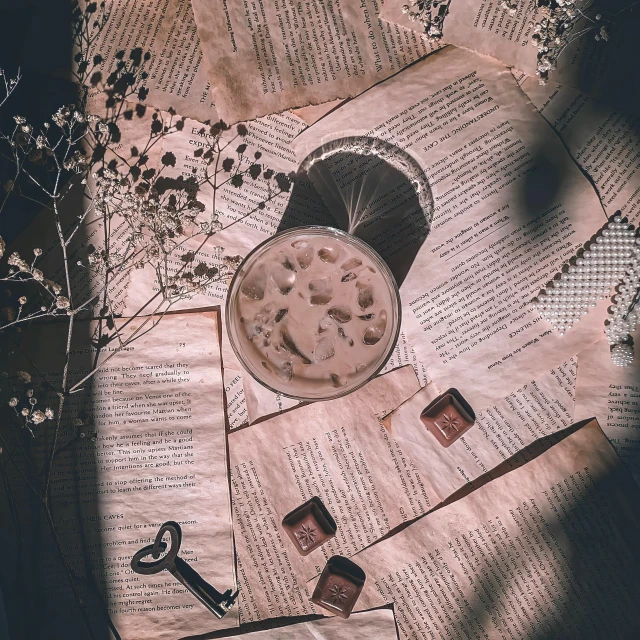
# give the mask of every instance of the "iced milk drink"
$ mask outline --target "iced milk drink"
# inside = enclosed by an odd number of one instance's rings
[[[240,359],[254,376],[269,387],[290,396],[307,399],[320,399],[341,395],[361,385],[381,369],[393,348],[398,333],[399,319],[397,287],[385,263],[365,244],[349,235],[332,229],[317,227],[294,230],[279,235],[256,249],[240,267],[231,287],[227,311],[228,326],[232,343]]]

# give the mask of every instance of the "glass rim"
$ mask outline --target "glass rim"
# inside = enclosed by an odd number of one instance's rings
[[[245,257],[236,270],[229,284],[225,307],[225,316],[226,332],[233,351],[244,370],[258,383],[272,392],[292,399],[310,403],[331,400],[346,396],[361,388],[379,374],[386,365],[392,354],[399,338],[402,316],[402,312],[399,288],[394,276],[386,262],[370,245],[361,239],[347,232],[333,227],[318,225],[306,225],[284,230],[271,236],[253,248]],[[256,374],[248,364],[234,338],[232,327],[231,309],[230,298],[236,287],[243,267],[262,249],[267,245],[290,234],[309,233],[317,232],[319,236],[323,233],[333,234],[342,238],[347,242],[353,242],[376,260],[391,285],[392,301],[395,299],[396,316],[397,320],[394,335],[375,370],[361,382],[354,386],[345,390],[336,389],[336,393],[314,397],[297,395],[275,388]]]

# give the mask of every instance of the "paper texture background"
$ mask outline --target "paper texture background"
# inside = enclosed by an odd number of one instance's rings
[[[421,515],[432,507],[427,498],[432,492],[423,482],[415,467],[389,436],[378,420],[418,390],[419,384],[411,367],[405,367],[374,380],[361,389],[340,399],[306,405],[251,427],[231,433],[229,437],[232,497],[240,586],[239,606],[242,623],[272,617],[323,613],[310,602],[304,581],[320,572],[329,556],[337,554],[348,556],[372,543],[397,525]],[[313,496],[318,496],[335,519],[338,529],[337,536],[303,558],[280,525],[283,517]]]
[[[626,467],[632,474],[636,481],[640,484],[640,366],[636,360],[628,367],[617,367],[612,364],[609,343],[603,339],[591,347],[581,352],[578,357],[578,370],[575,415],[577,420],[595,417]]]
[[[562,86],[552,82],[543,87],[533,78],[524,78],[521,87],[542,115],[556,131],[572,156],[592,180],[607,214],[612,215],[619,209],[632,223],[637,224],[640,213],[640,117],[617,111],[605,103],[591,98],[568,86]]]
[[[102,75],[92,92],[96,94],[107,78],[116,68],[116,53],[123,50],[127,61],[133,48],[141,48],[143,53],[151,53],[151,59],[144,65],[149,77],[141,84],[150,91],[144,103],[166,111],[172,108],[179,114],[206,122],[217,122],[218,116],[210,94],[210,87],[190,0],[106,0],[107,22],[100,30],[92,25],[87,36],[92,40],[88,53],[89,60],[96,54],[100,54],[104,60],[94,70]],[[81,5],[86,6],[87,2],[82,0]]]
[[[439,389],[457,388],[475,409],[491,405],[515,389],[573,356],[581,347],[600,338],[606,303],[602,302],[563,336],[558,336],[527,304],[607,219],[592,187],[565,151],[560,140],[537,113],[503,65],[464,50],[448,47],[361,95],[307,129],[295,139],[294,146],[300,161],[348,140],[344,153],[315,162],[324,170],[316,184],[323,195],[332,190],[340,194],[347,216],[354,211],[364,222],[352,231],[369,241],[379,253],[405,259],[401,292],[404,331]],[[362,211],[350,204],[382,160],[358,157],[358,144],[362,137],[376,137],[396,146],[418,163],[433,191],[434,215],[429,235],[406,242],[406,225],[420,230],[420,221],[394,218],[391,212],[400,209],[398,190],[408,203],[406,178],[392,178],[376,187],[374,205]],[[421,228],[427,230],[428,221],[424,215]]]
[[[635,37],[640,19],[632,4],[623,0],[609,0],[601,5],[605,19],[600,25],[592,20],[578,20],[570,33],[571,42],[564,47],[556,62],[557,68],[549,74],[553,81],[574,87],[593,97],[637,111],[640,106],[640,88],[637,83],[629,82],[640,48]],[[538,49],[531,41],[535,26],[548,12],[544,5],[539,9],[537,0],[524,0],[515,4],[516,12],[514,16],[509,15],[509,6],[500,2],[475,2],[471,0],[452,0],[444,21],[442,41],[492,57],[531,76],[536,77]],[[381,18],[423,34],[424,28],[417,22],[411,22],[406,14],[402,14],[403,0],[387,0],[382,8]],[[607,25],[609,41],[595,39],[602,25]],[[587,11],[593,8],[589,2],[576,2],[577,7]]]
[[[436,495],[429,497],[434,505],[443,501],[465,486],[473,487],[476,480],[487,473],[491,474],[498,466],[535,441],[565,428],[573,422],[577,361],[573,360],[515,390],[495,404],[476,412],[476,421],[472,428],[447,448],[442,447],[420,420],[421,413],[439,393],[434,382],[428,385],[388,417],[385,423],[402,449],[408,453],[421,474],[436,491]]]
[[[238,625],[237,606],[220,621],[167,572],[142,577],[133,573],[128,565],[135,552],[152,542],[161,524],[170,519],[180,523],[184,534],[180,556],[221,592],[235,586],[235,568],[227,469],[218,313],[167,315],[153,330],[130,344],[125,351],[115,351],[117,341],[105,346],[100,359],[106,365],[81,392],[69,397],[59,443],[60,449],[51,486],[54,513],[67,559],[80,576],[92,571],[95,583],[107,602],[114,623],[125,640],[150,636],[164,640]],[[51,541],[46,535],[42,552],[50,561],[43,566],[41,584],[47,596],[47,620],[53,637],[73,636],[81,621]],[[25,333],[21,346],[43,374],[55,382],[61,374],[63,353],[50,345],[65,345],[66,326],[56,322]],[[72,382],[81,380],[95,354],[95,324],[78,322],[70,371]],[[51,445],[44,422],[33,442],[36,459]],[[10,361],[11,370],[32,368],[15,354]],[[125,326],[123,336],[142,328],[142,319]],[[15,498],[28,516],[29,493]],[[85,597],[90,606],[97,601],[90,591]],[[95,613],[95,625],[100,629],[104,619]],[[76,418],[83,419],[83,426],[70,426]],[[88,589],[86,580],[79,581],[84,590]]]
[[[393,612],[387,609],[380,609],[351,615],[349,619],[328,618],[289,626],[276,629],[254,632],[230,637],[235,640],[352,640],[356,638],[369,638],[377,640],[397,640],[397,632]]]
[[[401,69],[431,50],[425,40],[412,31],[401,29],[378,20],[378,0],[338,1],[327,4],[316,0],[303,4],[287,0],[258,0],[251,4],[232,3],[225,0],[193,0],[199,35],[209,67],[215,102],[220,116],[225,122],[232,123],[311,104],[315,105],[355,95]]]
[[[393,601],[401,638],[443,637],[465,638],[608,637],[634,637],[640,627],[636,573],[639,559],[635,544],[640,527],[637,510],[638,488],[621,464],[596,422],[591,422],[521,467],[488,484],[455,503],[426,516],[397,535],[353,557],[368,576],[357,606],[362,609]]]

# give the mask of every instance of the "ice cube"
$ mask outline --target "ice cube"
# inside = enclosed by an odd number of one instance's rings
[[[280,251],[278,255],[278,259],[280,264],[286,269],[290,271],[296,272],[295,266],[293,262],[290,258],[284,251]]]
[[[323,361],[333,357],[335,353],[334,339],[329,337],[323,337],[318,341],[314,350],[314,355],[316,362]]]
[[[263,264],[259,264],[254,266],[245,277],[241,286],[241,292],[249,298],[256,300],[262,300],[265,292],[267,280],[267,275],[266,270]]]
[[[375,316],[375,314],[373,313],[368,313],[370,314],[359,315],[358,318],[365,321],[371,321]]]
[[[362,261],[359,259],[354,257],[349,259],[342,264],[341,269],[345,271],[352,271],[358,267],[362,266]]]
[[[337,374],[333,373],[329,375],[333,386],[337,388],[344,386],[347,382],[346,378]]]
[[[357,365],[356,363],[355,369],[357,373],[360,373],[366,370],[367,366],[366,364],[358,363]]]
[[[296,344],[287,327],[286,326],[282,328],[281,333],[282,340],[281,347],[288,353],[292,355],[296,356],[302,360],[303,364],[311,364],[311,360],[302,353],[301,352]]]
[[[309,281],[309,289],[311,293],[310,302],[313,305],[324,305],[331,302],[333,295],[333,291],[330,276]]]
[[[293,375],[293,367],[292,362],[288,361],[284,361],[280,366],[275,368],[276,375],[278,375],[283,381],[287,382],[291,382]]]
[[[271,276],[276,286],[282,295],[288,295],[295,286],[297,279],[297,275],[295,270],[292,271],[281,264],[277,264],[272,267]]]
[[[328,263],[335,263],[338,259],[340,255],[341,251],[340,247],[329,246],[322,248],[318,251],[318,255],[321,260]]]
[[[356,281],[356,286],[358,289],[358,299],[357,297],[358,304],[362,309],[366,309],[373,305],[374,301],[373,296],[373,291],[371,286],[357,282]]]
[[[357,274],[352,271],[347,273],[341,278],[341,282],[348,282],[356,279],[357,278]]]
[[[301,269],[308,269],[314,258],[314,254],[312,246],[307,240],[298,240],[293,242],[291,246],[296,250],[296,260]]]
[[[245,329],[247,337],[250,340],[262,334],[262,327],[260,323],[253,321],[245,323]]]
[[[283,308],[278,311],[275,317],[274,322],[277,323],[281,321],[287,314],[288,313],[288,309],[287,308]]]
[[[337,322],[344,324],[349,322],[352,318],[351,312],[349,308],[345,306],[334,306],[329,309],[327,313],[332,318]]]
[[[261,325],[266,325],[270,324],[274,321],[276,310],[276,305],[273,303],[268,303],[259,311],[255,315],[253,320]]]
[[[324,317],[319,321],[319,326],[318,333],[322,333],[330,329],[334,324],[331,319],[327,318],[328,317]]]
[[[386,311],[382,310],[376,323],[368,328],[365,332],[363,338],[363,342],[367,345],[374,345],[378,343],[384,335],[386,329],[387,319]]]

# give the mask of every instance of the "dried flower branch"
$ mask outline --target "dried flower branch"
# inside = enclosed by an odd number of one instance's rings
[[[0,237],[0,280],[4,288],[0,311],[0,337],[10,340],[11,347],[20,350],[19,341],[13,339],[22,328],[38,320],[64,319],[66,327],[64,343],[56,346],[63,354],[61,370],[53,377],[34,368],[3,376],[0,386],[7,418],[0,430],[0,468],[9,503],[13,503],[11,474],[20,478],[40,503],[90,638],[95,637],[76,577],[65,556],[52,511],[51,482],[58,454],[78,445],[87,432],[86,425],[73,412],[69,397],[90,387],[91,380],[122,349],[155,328],[176,303],[229,280],[242,259],[219,252],[214,263],[200,251],[221,228],[216,199],[221,188],[242,189],[246,183],[259,181],[267,193],[266,200],[228,225],[235,224],[265,206],[265,202],[290,189],[290,178],[261,165],[259,152],[248,154],[244,124],[232,129],[221,123],[203,126],[203,145],[195,153],[200,165],[186,177],[178,171],[176,154],[169,150],[171,136],[183,130],[185,120],[172,112],[164,114],[145,107],[148,54],[139,49],[116,52],[114,69],[103,78],[103,57],[91,50],[108,17],[105,3],[75,3],[76,81],[90,85],[92,94],[79,84],[77,103],[60,107],[47,122],[37,125],[20,115],[15,116],[10,131],[0,131],[0,177],[0,209],[1,214],[10,200],[23,198],[39,204],[48,214],[55,237],[53,244],[8,251]],[[158,289],[126,320],[116,321],[121,302],[115,284],[124,280],[134,269],[153,269]],[[78,318],[92,315],[99,317],[95,346],[98,353],[78,380],[72,377],[71,356]],[[126,144],[121,128],[122,122],[135,119],[149,130],[143,144]],[[46,428],[47,459],[35,461],[23,447],[22,436],[41,438]],[[88,245],[82,241],[88,224],[102,231]],[[3,75],[6,93],[0,104],[17,88],[19,77],[10,81]],[[98,91],[104,100],[99,117],[90,112]],[[101,349],[115,340],[119,346],[100,356]],[[61,442],[64,433],[72,433],[71,439]]]
[[[408,15],[409,19],[423,25],[425,33],[430,40],[436,41],[442,39],[443,27],[444,21],[449,10],[450,0],[410,0],[410,4],[403,5],[402,12]]]
[[[533,27],[532,43],[537,49],[537,64],[536,73],[542,86],[547,83],[551,72],[556,69],[559,57],[569,45],[579,38],[593,36],[596,41],[608,41],[620,15],[635,5],[637,1],[632,2],[626,7],[612,13],[606,3],[595,0],[536,0],[538,9]],[[507,9],[511,15],[515,14],[517,7],[516,0],[503,3],[503,8]]]

